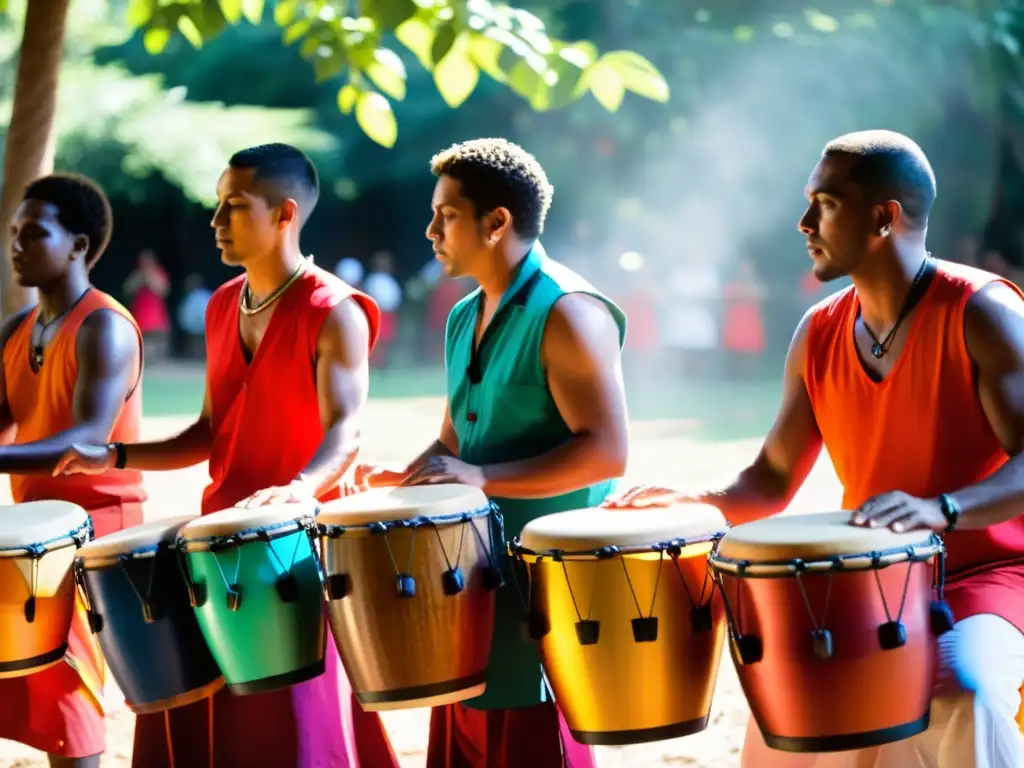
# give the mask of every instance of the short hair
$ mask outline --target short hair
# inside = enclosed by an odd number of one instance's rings
[[[937,192],[935,175],[923,150],[911,139],[901,134],[885,130],[869,130],[843,135],[827,143],[822,156],[849,156],[855,158],[846,179],[861,187],[873,202],[893,200],[898,201],[911,224],[920,227],[926,226]]]
[[[295,199],[300,205],[300,226],[304,224],[316,206],[319,196],[319,180],[317,170],[309,157],[296,147],[281,143],[271,143],[240,150],[229,159],[230,167],[238,169],[253,169],[256,181],[266,182],[271,194],[265,198],[272,205],[279,205],[286,199]]]
[[[89,178],[75,174],[59,173],[39,178],[26,187],[23,199],[39,201],[53,205],[57,210],[57,220],[65,230],[74,235],[86,235],[89,243],[84,263],[89,270],[95,265],[106,249],[111,239],[113,217],[110,202],[101,187]]]
[[[512,215],[514,229],[523,239],[534,240],[542,234],[554,191],[543,169],[535,157],[518,145],[501,138],[483,138],[454,145],[434,156],[431,161],[431,171],[436,176],[446,175],[460,182],[462,195],[472,202],[477,216],[483,216],[499,207],[506,207]]]

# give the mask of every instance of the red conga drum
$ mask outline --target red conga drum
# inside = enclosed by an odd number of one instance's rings
[[[822,514],[778,516],[735,527],[724,536],[709,561],[725,601],[733,661],[753,715],[769,748],[790,752],[827,752],[860,749],[909,738],[927,729],[937,653],[931,613],[934,576],[941,573],[943,546],[937,535],[927,531],[901,532],[851,526],[849,511]]]

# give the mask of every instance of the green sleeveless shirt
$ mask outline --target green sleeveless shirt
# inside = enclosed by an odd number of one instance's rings
[[[470,371],[478,311],[483,299],[479,288],[455,305],[448,319],[446,335],[447,390],[450,416],[458,441],[459,458],[472,466],[521,460],[541,455],[572,437],[553,400],[541,361],[541,341],[549,312],[560,297],[570,293],[586,293],[606,302],[620,329],[620,349],[625,337],[626,322],[624,313],[579,275],[549,259],[538,242],[520,264],[481,340],[474,371]],[[522,626],[524,608],[511,573],[509,558],[501,552],[505,584],[498,592],[494,635],[486,691],[481,696],[462,703],[477,709],[509,709],[533,706],[548,700],[535,645],[526,639]],[[541,499],[492,498],[504,519],[504,536],[510,542],[529,521],[550,513],[597,506],[614,490],[615,481],[608,481],[562,495]]]

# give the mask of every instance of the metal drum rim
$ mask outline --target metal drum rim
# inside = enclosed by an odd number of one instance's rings
[[[526,561],[537,562],[547,559],[557,562],[572,560],[583,561],[599,561],[621,556],[665,553],[676,557],[683,548],[693,545],[715,543],[725,535],[728,528],[717,531],[710,532],[695,537],[671,539],[644,545],[623,546],[607,545],[603,547],[578,550],[549,549],[536,551],[523,546],[521,536],[516,536],[508,546],[509,555]]]
[[[350,532],[357,533],[385,534],[395,530],[409,529],[414,530],[429,526],[436,528],[448,527],[469,522],[497,511],[497,505],[492,502],[484,506],[463,512],[432,516],[420,515],[416,517],[374,521],[369,523],[361,523],[347,526],[343,525],[317,523],[316,528],[320,535],[329,539],[339,538]]]
[[[6,547],[0,547],[0,559],[17,559],[26,557],[37,559],[50,552],[58,551],[73,546],[77,549],[81,548],[83,544],[91,539],[94,531],[93,524],[91,517],[88,518],[71,531],[39,542],[33,542]]]
[[[312,513],[265,525],[242,529],[234,533],[215,536],[201,536],[191,537],[180,534],[174,542],[175,548],[183,554],[226,551],[250,543],[260,541],[270,541],[304,531],[315,530],[315,513]]]

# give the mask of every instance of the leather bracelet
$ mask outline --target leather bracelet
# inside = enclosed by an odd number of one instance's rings
[[[959,520],[962,511],[960,506],[953,497],[944,493],[939,495],[938,500],[940,510],[947,521],[947,525],[943,532],[948,533],[954,531]]]
[[[114,468],[121,470],[125,469],[127,461],[127,454],[125,445],[121,442],[115,442],[110,444],[110,447],[114,449],[116,454],[116,458]]]

